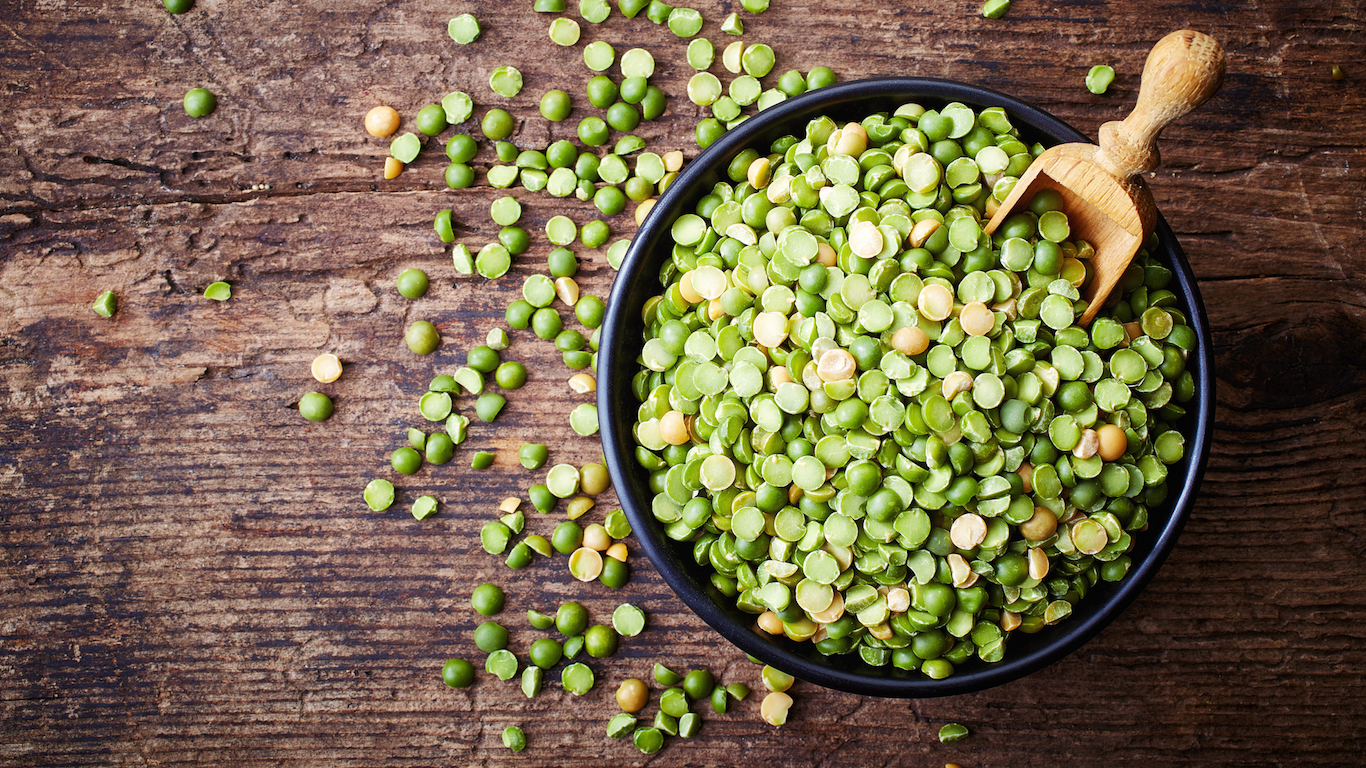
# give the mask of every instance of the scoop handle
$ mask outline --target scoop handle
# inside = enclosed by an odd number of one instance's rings
[[[1123,179],[1154,169],[1159,165],[1160,157],[1156,144],[1157,137],[1168,124],[1208,101],[1221,86],[1225,71],[1225,54],[1219,43],[1209,35],[1192,30],[1181,30],[1166,35],[1151,49],[1142,74],[1139,95],[1134,109],[1125,120],[1104,123],[1099,132],[1098,163],[1114,176]]]

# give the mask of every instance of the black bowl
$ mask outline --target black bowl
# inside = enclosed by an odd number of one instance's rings
[[[994,664],[970,661],[948,678],[936,681],[888,667],[867,667],[855,654],[825,657],[810,644],[763,637],[752,630],[754,616],[741,612],[709,583],[709,571],[694,564],[689,546],[668,540],[652,516],[647,474],[634,459],[633,427],[639,405],[630,388],[643,342],[641,312],[645,299],[660,292],[658,273],[671,248],[670,226],[677,217],[691,211],[722,175],[729,162],[739,151],[752,146],[765,155],[772,140],[787,134],[801,134],[807,120],[826,114],[843,123],[914,100],[933,108],[956,100],[977,109],[1003,106],[1027,143],[1088,142],[1080,132],[1042,110],[992,90],[949,81],[917,78],[881,78],[839,84],[791,99],[758,114],[727,134],[692,162],[663,196],[636,235],[613,286],[601,340],[598,367],[602,438],[606,459],[618,496],[641,544],[664,579],[695,613],[743,651],[801,679],[847,692],[888,697],[930,697],[978,691],[1013,681],[1055,662],[1090,640],[1133,602],[1168,556],[1189,514],[1207,461],[1214,402],[1211,347],[1206,315],[1188,263],[1165,220],[1158,218],[1157,229],[1162,245],[1157,257],[1174,271],[1173,290],[1199,341],[1188,362],[1198,389],[1180,428],[1188,437],[1186,458],[1170,469],[1168,502],[1150,512],[1149,529],[1136,535],[1131,572],[1119,583],[1099,582],[1068,618],[1033,635],[1013,634],[1004,661]]]

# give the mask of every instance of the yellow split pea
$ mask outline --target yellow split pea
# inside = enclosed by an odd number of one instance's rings
[[[313,377],[320,382],[329,383],[336,381],[342,375],[342,363],[335,354],[325,353],[316,357],[312,363],[311,370]]]
[[[388,106],[376,106],[367,113],[364,119],[364,125],[367,132],[376,137],[386,137],[392,135],[398,128],[400,124],[400,117],[396,110]]]
[[[602,571],[603,565],[602,555],[596,550],[586,547],[581,547],[572,553],[569,559],[569,570],[576,579],[583,582],[591,582],[598,578]]]

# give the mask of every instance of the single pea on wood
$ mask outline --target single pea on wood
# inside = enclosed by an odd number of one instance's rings
[[[471,14],[465,13],[451,19],[448,23],[448,36],[456,42],[463,45],[473,43],[480,37],[482,30],[478,20]]]
[[[648,686],[641,680],[634,678],[628,678],[619,685],[615,698],[618,705],[624,713],[632,713],[639,712],[648,703],[649,695]],[[633,717],[631,723],[635,724]]]
[[[523,78],[520,72],[516,67],[506,65],[497,68],[491,72],[489,80],[490,89],[500,96],[509,98],[514,97],[522,90]]]
[[[231,298],[232,293],[230,284],[223,281],[219,281],[208,284],[204,291],[204,296],[212,300],[219,301],[226,301]]]
[[[620,636],[633,637],[640,634],[645,629],[646,619],[645,612],[635,606],[628,603],[623,603],[616,608],[613,614],[612,626]]]
[[[659,729],[654,727],[644,727],[636,730],[632,735],[633,744],[644,754],[653,754],[658,752],[664,745],[663,735]]]
[[[520,668],[520,664],[514,653],[503,648],[492,651],[487,658],[485,666],[486,671],[504,681],[508,680],[515,676]]]
[[[465,659],[453,658],[444,663],[442,670],[442,680],[448,687],[460,689],[470,687],[475,681],[476,677],[473,665]]]
[[[440,346],[441,340],[440,333],[432,323],[422,320],[411,323],[405,333],[405,342],[410,351],[419,355],[427,355],[432,353]]]
[[[553,19],[550,24],[548,33],[551,40],[560,46],[572,46],[579,41],[581,33],[579,24],[572,19],[565,17]]]
[[[561,672],[561,684],[564,689],[575,696],[582,696],[591,691],[595,684],[595,676],[591,668],[581,663],[576,663],[566,666]]]
[[[484,583],[475,588],[471,595],[471,604],[475,611],[482,616],[492,616],[502,612],[505,602],[505,596],[501,588],[491,583]]]
[[[324,421],[331,417],[334,411],[334,405],[332,401],[326,394],[319,392],[309,392],[302,396],[297,404],[298,412],[307,420],[317,422]]]
[[[489,621],[480,624],[475,630],[473,638],[476,645],[480,650],[490,654],[507,647],[509,634],[505,627],[495,622]]]
[[[439,104],[428,104],[420,109],[415,118],[415,124],[419,131],[428,136],[436,136],[445,130],[448,126],[445,109]]]
[[[954,743],[962,740],[967,737],[970,733],[968,728],[958,723],[951,723],[943,725],[938,733],[938,738],[941,743]]]
[[[1086,88],[1092,93],[1098,95],[1104,95],[1115,78],[1115,72],[1113,68],[1107,65],[1097,65],[1090,68],[1085,79]]]
[[[413,133],[407,132],[394,139],[390,145],[390,154],[396,159],[406,165],[412,163],[417,157],[421,149],[421,140]]]
[[[434,497],[429,495],[425,495],[417,498],[412,505],[411,512],[414,518],[418,520],[423,520],[437,513],[438,505],[438,500]]]
[[[415,299],[423,297],[427,292],[429,285],[429,279],[425,272],[415,268],[410,268],[400,273],[396,280],[396,286],[399,293],[406,298]]]
[[[547,447],[543,444],[538,444],[524,443],[519,450],[519,461],[523,467],[530,469],[538,469],[542,467],[548,459],[549,451]]]
[[[609,68],[616,59],[615,51],[609,43],[599,40],[588,44],[583,50],[583,58],[586,66],[592,71],[601,72]]]
[[[105,318],[111,318],[117,311],[117,297],[113,291],[105,291],[98,296],[92,305],[92,310],[98,315]]]
[[[1004,18],[1008,12],[1011,4],[1010,0],[986,0],[982,8],[981,14],[984,18],[995,19]]]
[[[390,481],[380,478],[375,478],[368,483],[363,492],[363,497],[369,507],[373,511],[384,511],[392,505],[395,497],[395,488]]]
[[[460,91],[454,91],[444,96],[440,104],[444,112],[447,123],[452,126],[465,122],[471,117],[473,109],[473,100],[467,93]],[[452,162],[467,162],[469,158],[458,160],[452,156]],[[450,148],[448,142],[448,154]]]
[[[543,684],[544,672],[541,668],[534,666],[528,666],[523,671],[521,679],[521,688],[524,695],[528,698],[535,698],[540,692]]]
[[[614,739],[624,737],[633,733],[636,728],[638,722],[637,718],[630,714],[623,712],[613,716],[608,722],[606,729],[607,736]]]
[[[208,116],[216,110],[217,104],[216,96],[208,90],[203,88],[195,88],[186,92],[183,99],[183,108],[187,115],[194,118],[200,118]]]

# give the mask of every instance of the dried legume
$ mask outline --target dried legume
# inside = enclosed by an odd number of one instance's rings
[[[637,458],[652,475],[652,512],[669,538],[693,543],[695,556],[766,632],[814,642],[824,654],[856,653],[865,664],[916,670],[938,680],[969,660],[1001,661],[1011,630],[1033,631],[1063,619],[1102,575],[1123,578],[1123,558],[1152,508],[1166,497],[1166,466],[1184,459],[1184,439],[1173,427],[1195,387],[1183,364],[1193,337],[1167,286],[1172,274],[1142,251],[1113,300],[1089,330],[1076,325],[1092,246],[1076,239],[1058,194],[1039,194],[991,238],[982,224],[1034,158],[1003,110],[911,104],[852,123],[813,119],[802,135],[778,139],[769,155],[746,149],[725,170],[736,186],[722,183],[673,224],[673,258],[660,273],[666,291],[644,305],[645,341],[634,389],[641,402],[636,426]],[[736,103],[754,99],[759,83],[732,82]],[[811,71],[806,86],[833,82],[833,75]]]

